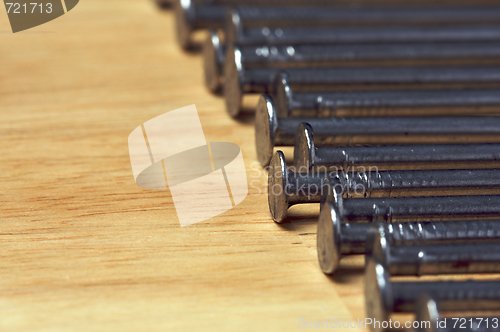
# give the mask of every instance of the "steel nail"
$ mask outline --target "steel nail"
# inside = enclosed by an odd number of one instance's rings
[[[270,212],[274,221],[279,223],[283,221],[287,214],[288,208],[292,205],[300,203],[319,203],[327,174],[316,172],[302,174],[288,169],[283,153],[279,150],[273,158],[270,164],[268,172],[268,200]]]
[[[500,195],[478,195],[444,196],[408,197],[370,198],[343,198],[341,193],[337,193],[333,189],[333,203],[340,216],[347,221],[382,221],[386,222],[403,221],[436,220],[441,220],[488,217],[489,218],[500,216]],[[326,199],[326,201],[332,201],[332,199]]]
[[[347,197],[360,196],[373,197],[440,195],[447,190],[460,195],[469,194],[484,194],[487,190],[490,194],[500,189],[500,169],[441,170],[422,170],[416,171],[408,170],[402,171],[398,170],[380,171],[376,168],[370,171],[346,171],[342,170],[332,171],[310,171],[298,168],[291,169],[287,167],[285,157],[281,151],[277,151],[270,163],[268,175],[268,198],[269,208],[275,222],[281,223],[286,217],[287,211],[292,205],[304,203],[319,203],[323,201],[334,201],[337,194]]]
[[[305,62],[304,56],[308,55],[312,50],[322,44],[329,44],[331,49],[321,49],[321,54],[338,55],[329,61],[340,61],[340,54],[347,54],[345,47],[357,43],[379,44],[384,43],[426,43],[477,42],[496,41],[500,40],[500,26],[433,26],[361,27],[286,27],[266,30],[266,28],[258,27],[237,35],[238,39],[229,44],[231,49],[233,44],[241,47],[246,63],[254,63],[256,58],[261,62],[265,59],[269,63],[274,63],[278,59],[282,59],[281,64],[285,61],[289,61],[293,64],[313,62],[311,58]],[[223,66],[226,56],[226,47],[220,43],[219,38],[213,40],[213,36],[208,36],[204,49],[205,70],[209,71],[206,76],[212,77],[212,73],[219,73],[219,80],[223,72]],[[466,46],[459,51],[480,52]],[[316,47],[309,48],[304,44],[316,44]],[[422,46],[416,48],[423,57]],[[344,45],[344,48],[337,49],[332,47]],[[486,53],[480,53],[481,57],[485,57]],[[361,60],[358,54],[355,60]],[[461,54],[460,58],[464,58],[465,54]],[[354,48],[361,48],[357,44]],[[439,54],[443,54],[443,50],[440,50]],[[321,59],[325,63],[328,59]],[[427,54],[428,59],[431,54]]]
[[[244,46],[240,47],[228,46],[229,57],[236,52],[239,53],[241,70],[245,72],[252,69],[261,67],[281,69],[286,68],[347,66],[359,65],[366,66],[389,65],[424,65],[451,64],[455,65],[474,64],[497,64],[500,56],[500,42],[472,42],[462,43],[454,42],[452,43],[418,43],[343,45],[321,44],[290,44],[283,46]],[[213,58],[215,54],[207,55],[208,59]]]
[[[328,18],[337,20],[339,25],[364,20],[375,24],[380,22],[383,18],[387,19],[392,16],[401,18],[392,18],[393,21],[405,24],[418,23],[418,15],[423,15],[426,19],[419,18],[422,23],[444,21],[448,23],[480,23],[498,22],[498,8],[492,7],[451,8],[434,8],[430,9],[420,8],[382,9],[372,10],[373,14],[368,13],[368,9],[360,10],[345,8],[332,8],[325,11],[326,8],[283,8],[287,6],[302,3],[310,5],[326,5],[332,3],[324,1],[309,2],[303,1],[296,1],[290,4],[283,1],[268,1],[260,3],[253,1],[233,3],[222,2],[204,2],[198,3],[193,0],[176,0],[174,4],[176,24],[176,33],[178,41],[184,49],[190,49],[190,34],[198,29],[224,28],[227,15],[231,24],[243,20],[251,25],[264,21],[268,23],[273,22],[279,25],[287,25],[286,22],[294,22],[307,21],[316,26],[321,23],[315,22],[313,18],[319,14],[318,18],[323,18],[322,23],[329,22]],[[239,15],[227,14],[228,8],[235,5],[264,5],[264,7],[243,7],[238,10]],[[229,41],[235,30],[226,28],[229,44],[234,41]],[[300,12],[302,16],[293,19],[295,12]],[[378,12],[384,17],[377,19]],[[278,7],[268,7],[274,4]]]
[[[153,0],[160,9],[171,9],[174,5],[174,0]]]
[[[441,303],[443,308],[459,311],[495,310],[500,310],[500,281],[483,280],[479,281],[448,281],[414,282],[394,282],[390,280],[388,271],[379,263],[372,259],[368,259],[365,277],[365,298],[366,318],[372,318],[371,331],[381,332],[387,327],[389,314],[400,312],[414,312],[418,298],[422,293],[427,293]]]
[[[500,240],[500,220],[468,220],[444,221],[377,223],[344,223],[331,202],[326,202],[322,209],[318,220],[317,235],[317,249],[319,265],[324,273],[332,274],[339,268],[340,260],[346,256],[371,253],[370,249],[374,246],[374,237],[369,234],[380,227],[384,230],[385,239],[389,245],[415,245],[445,243],[459,243]]]
[[[267,165],[272,157],[274,146],[294,146],[296,133],[301,123],[309,123],[314,130],[314,143],[320,145],[352,145],[354,138],[356,144],[363,143],[378,144],[388,142],[398,142],[405,138],[413,143],[431,142],[436,143],[440,141],[455,142],[460,138],[469,142],[491,142],[498,139],[500,132],[500,117],[389,117],[355,118],[278,118],[271,97],[267,95],[261,95],[256,111],[255,129],[256,149],[259,162],[263,165]]]
[[[217,31],[211,30],[203,46],[203,61],[205,85],[212,93],[219,93],[223,85],[223,77],[222,73],[225,56],[226,48],[221,42]]]
[[[392,67],[383,66],[379,67],[359,67],[287,68],[285,72],[290,86],[296,91],[318,91],[364,89],[401,89],[416,88],[420,89],[437,88],[488,88],[497,87],[500,83],[500,66],[402,66]],[[274,68],[255,68],[245,69],[242,62],[242,55],[240,49],[236,48],[234,52],[227,52],[228,56],[224,65],[224,96],[228,113],[232,116],[236,116],[240,113],[241,101],[244,94],[257,93],[275,93],[273,89],[275,77],[284,69]]]
[[[440,315],[440,303],[424,292],[418,299],[417,301],[415,313],[415,321],[418,326],[414,329],[418,332],[491,332],[498,331],[500,324],[500,317],[491,316],[473,317],[453,317],[455,318],[446,317],[442,318]]]
[[[390,275],[396,276],[405,275],[412,275],[416,276],[427,275],[452,274],[495,273],[500,272],[500,246],[498,242],[492,243],[471,243],[451,244],[447,243],[431,244],[422,243],[410,245],[406,244],[400,245],[394,245],[390,243],[384,226],[380,225],[369,235],[374,239],[366,241],[372,244],[372,246],[367,257],[371,258],[383,265]]]
[[[287,7],[300,5],[315,6],[321,6],[332,5],[332,1],[316,0],[303,0],[287,1],[277,0],[259,1],[249,0],[227,1],[206,1],[184,0],[175,0],[174,7],[175,12],[176,30],[177,39],[183,49],[187,50],[191,47],[190,37],[192,32],[202,29],[223,29],[226,25],[227,16],[231,22],[237,22],[238,18],[231,16],[229,8],[236,6],[250,6],[248,7],[241,7],[242,18],[250,22],[255,22],[256,16],[262,13],[273,16],[281,12],[285,12],[291,14],[298,9],[293,7],[288,9],[284,8]],[[494,22],[492,13],[487,13],[487,7],[473,7],[467,15],[467,19],[459,16],[465,12],[452,9],[451,14],[451,20],[461,22],[477,22],[480,16],[488,22]],[[336,10],[331,10],[333,17],[338,16],[347,9],[340,9],[340,12]],[[313,15],[319,11],[318,8],[309,8],[305,10]],[[438,9],[436,15],[443,16],[442,10]],[[278,23],[275,19],[274,22]]]
[[[423,25],[413,26],[354,26],[326,27],[322,26],[308,27],[300,26],[299,22],[296,26],[284,26],[276,28],[261,26],[248,28],[228,27],[227,29],[238,32],[228,33],[234,35],[228,45],[236,44],[241,46],[278,45],[283,45],[313,43],[345,44],[362,43],[426,42],[477,41],[497,41],[500,37],[500,27],[496,25],[476,25],[428,26]],[[229,24],[234,24],[230,19]]]
[[[500,144],[491,143],[487,144],[435,144],[355,146],[315,146],[313,129],[307,122],[299,125],[295,137],[294,160],[294,166],[298,169],[304,170],[324,167],[336,169],[343,168],[347,170],[358,166],[394,167],[400,166],[413,167],[432,166],[436,168],[467,168],[472,165],[476,167],[499,166],[500,156]]]
[[[413,7],[371,8],[329,8],[325,7],[309,8],[301,8],[291,7],[285,8],[245,7],[232,9],[227,15],[225,32],[227,45],[231,45],[237,42],[244,44],[260,44],[275,41],[284,35],[283,27],[312,27],[327,26],[331,27],[362,26],[385,26],[396,25],[400,26],[419,25],[468,24],[474,23],[478,24],[498,23],[500,19],[500,8],[491,6],[481,7],[438,7],[428,8],[411,6]],[[277,37],[270,37],[273,33]]]
[[[429,115],[449,115],[451,110],[455,116],[457,109],[463,113],[471,115],[493,110],[497,111],[500,106],[500,89],[454,89],[412,90],[340,91],[300,92],[295,92],[288,82],[286,75],[279,74],[272,89],[275,93],[273,97],[278,117],[301,116],[338,116],[340,112],[349,114],[353,111],[361,111],[365,113],[369,111],[394,113],[400,111],[422,112],[429,113]]]
[[[187,50],[192,46],[190,37],[192,32],[201,29],[221,29],[224,27],[227,8],[226,6],[206,4],[203,3],[199,4],[194,0],[176,0],[174,7],[177,40],[183,49]]]

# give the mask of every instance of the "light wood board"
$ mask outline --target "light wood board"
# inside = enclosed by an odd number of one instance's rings
[[[324,276],[317,265],[315,236],[318,207],[291,209],[292,222],[279,226],[270,219],[267,202],[267,176],[256,162],[253,120],[237,121],[226,115],[222,98],[210,94],[203,85],[201,55],[183,53],[175,42],[173,13],[160,11],[148,0],[83,0],[69,13],[51,22],[28,31],[12,34],[5,11],[0,9],[0,162],[1,176],[0,203],[0,331],[299,331],[299,321],[355,320],[364,318],[362,256],[349,260],[346,271],[334,279]],[[180,228],[170,192],[141,189],[134,183],[127,146],[128,136],[133,129],[155,116],[196,103],[207,140],[234,142],[242,148],[251,192],[241,204],[221,215],[189,227]]]

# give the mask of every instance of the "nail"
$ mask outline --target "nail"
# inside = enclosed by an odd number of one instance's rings
[[[333,4],[328,1],[287,1],[271,0],[259,3],[251,0],[234,2],[228,1],[207,1],[197,2],[193,0],[176,0],[174,5],[175,9],[176,28],[177,40],[184,49],[190,49],[190,36],[192,32],[202,29],[222,29],[226,26],[232,26],[226,29],[226,39],[229,45],[233,44],[231,37],[235,32],[233,25],[238,30],[241,20],[251,25],[265,22],[280,25],[300,22],[316,26],[320,24],[337,25],[356,22],[386,23],[390,16],[395,23],[407,22],[414,23],[423,21],[413,9],[392,9],[360,10],[344,8],[323,8]],[[495,8],[477,8],[457,10],[450,7],[446,12],[441,9],[433,8],[430,23],[444,20],[449,23],[480,22],[485,23],[499,21],[492,11],[500,12]],[[424,10],[414,8],[424,16],[430,13],[430,9]],[[232,10],[236,13],[227,12],[233,6],[250,6]],[[290,6],[302,5],[303,8],[291,7]],[[320,7],[303,7],[304,5],[311,6],[322,6]],[[406,21],[399,17],[405,15]],[[295,14],[300,11],[300,18]],[[231,23],[226,25],[226,20]]]
[[[174,8],[175,8],[176,34],[177,40],[183,49],[187,50],[192,46],[190,38],[192,32],[201,29],[215,29],[224,27],[224,20],[226,16],[227,7],[218,5],[202,4],[204,3],[199,4],[192,0],[176,0]]]
[[[313,66],[360,65],[374,65],[389,64],[393,65],[438,64],[476,64],[480,62],[484,64],[491,60],[496,61],[500,54],[500,44],[489,42],[465,42],[419,43],[365,44],[340,45],[320,43],[316,44],[300,44],[300,43],[281,45],[237,46],[241,57],[241,64],[244,70],[259,67],[287,68]],[[221,67],[225,57],[222,53],[222,46],[214,45],[213,37],[209,36],[204,52],[204,56],[210,63],[209,72],[218,72],[222,75]],[[231,45],[228,48],[230,53],[234,53],[235,46]]]
[[[321,199],[321,191],[323,190],[325,181],[327,174],[316,172],[302,174],[294,172],[288,169],[283,153],[279,150],[272,159],[268,173],[268,200],[270,212],[274,221],[279,223],[283,221],[287,214],[288,208],[292,205],[300,203],[319,203]]]
[[[332,274],[339,268],[340,260],[346,256],[364,254],[372,254],[371,250],[374,244],[375,237],[369,234],[381,227],[384,232],[386,243],[392,246],[397,245],[417,245],[441,243],[462,243],[474,241],[500,240],[500,220],[471,220],[463,221],[459,220],[442,222],[438,221],[418,222],[370,223],[344,223],[331,202],[326,202],[322,209],[318,220],[317,235],[317,248],[319,265],[324,273]]]
[[[365,43],[375,45],[382,43],[403,43],[430,42],[435,43],[496,41],[500,40],[500,27],[494,26],[458,26],[446,27],[422,26],[376,27],[298,27],[288,28],[284,27],[273,29],[259,27],[245,30],[245,32],[236,34],[236,39],[226,45],[238,45],[242,48],[242,52],[247,63],[252,63],[252,59],[259,53],[259,60],[266,59],[275,62],[277,58],[294,63],[302,63],[313,62],[311,58],[306,61],[302,58],[313,49],[302,44],[330,44],[330,50],[322,49],[322,55],[326,54],[332,56],[337,55],[333,60],[339,61],[342,53],[347,54],[346,46],[358,48],[362,47],[352,43]],[[204,69],[210,71],[204,75],[211,77],[214,72],[219,74],[218,80],[222,76],[226,53],[225,46],[217,39],[217,44],[213,41],[212,36],[208,36],[204,50],[204,58],[208,66]],[[485,57],[487,53],[481,53],[476,49],[467,46],[460,49],[461,52],[465,50]],[[423,57],[422,47],[417,47]],[[360,61],[359,50],[356,59]],[[344,45],[341,49],[333,47]],[[444,54],[442,48],[439,53]],[[431,54],[425,55],[428,59]],[[296,45],[301,45],[304,50]],[[320,61],[325,62],[326,58]],[[294,56],[290,57],[291,52]],[[460,57],[464,58],[465,54]],[[440,44],[432,44],[436,46]],[[393,53],[393,57],[397,55]]]
[[[223,84],[223,77],[222,72],[226,49],[226,47],[221,42],[217,31],[211,29],[203,47],[203,60],[205,84],[206,86],[211,92],[216,93],[220,92]]]
[[[436,301],[430,296],[426,293],[422,293],[418,298],[416,303],[415,316],[415,321],[420,322],[426,322],[414,330],[418,332],[436,332],[441,331],[437,324],[440,317],[437,301]],[[471,331],[470,329],[466,331]]]
[[[418,298],[415,313],[416,315],[415,320],[419,326],[416,329],[417,332],[491,332],[498,331],[500,324],[500,317],[491,316],[450,318],[451,317],[443,318],[440,315],[440,303],[439,303],[426,293],[424,293]],[[439,321],[441,325],[437,325]]]
[[[267,165],[272,157],[274,146],[293,146],[297,130],[301,123],[308,123],[314,130],[314,142],[319,145],[348,145],[364,143],[374,144],[389,141],[399,142],[405,138],[413,143],[434,142],[441,140],[452,142],[462,139],[470,141],[485,140],[491,142],[495,135],[500,134],[500,117],[383,117],[361,118],[278,118],[271,97],[267,95],[262,95],[259,100],[256,111],[255,131],[256,147],[259,162],[263,165]]]
[[[390,282],[388,271],[379,263],[368,258],[365,279],[365,297],[366,317],[379,322],[370,326],[372,331],[381,332],[388,323],[389,315],[394,312],[415,312],[416,302],[421,294],[427,293],[446,307],[452,307],[455,311],[480,310],[500,310],[500,281],[444,281],[422,282]]]
[[[174,5],[174,0],[154,0],[154,1],[159,8],[162,9],[171,9]]]
[[[433,220],[441,220],[487,217],[500,216],[500,195],[473,195],[451,196],[404,197],[374,198],[343,198],[341,194],[331,190],[333,198],[334,205],[340,216],[347,221],[381,221],[385,222],[404,221]],[[329,197],[326,201],[333,201]]]
[[[310,27],[329,26],[346,27],[355,25],[359,26],[396,25],[400,26],[413,25],[425,25],[462,24],[479,23],[483,24],[499,22],[500,12],[499,7],[443,7],[426,8],[412,7],[390,8],[334,8],[330,7],[302,8],[295,7],[281,8],[250,7],[232,9],[227,18],[226,33],[226,38],[228,45],[236,43],[249,44],[258,44],[273,43],[282,38],[286,40],[288,31],[295,31],[291,29],[284,30],[285,27]]]
[[[421,170],[417,171],[409,170],[402,171],[398,170],[380,171],[376,169],[365,171],[351,172],[342,170],[332,171],[310,171],[298,168],[291,169],[287,167],[285,157],[281,151],[277,151],[270,163],[268,175],[268,201],[271,214],[275,222],[281,223],[286,217],[288,208],[295,204],[310,203],[320,203],[323,197],[323,201],[335,201],[335,195],[341,195],[345,197],[358,197],[421,196],[442,195],[447,190],[460,195],[469,194],[483,194],[487,191],[491,193],[500,189],[500,169],[441,170]]]
[[[422,43],[388,44],[346,45],[318,44],[291,44],[283,46],[244,46],[240,47],[228,46],[228,53],[234,53],[236,48],[238,53],[241,58],[240,63],[243,73],[251,69],[264,67],[277,69],[282,68],[319,67],[354,65],[372,66],[388,64],[395,65],[413,65],[448,64],[452,63],[456,65],[485,63],[489,60],[496,61],[500,56],[500,44],[491,42],[481,43]],[[206,57],[213,58],[213,54]]]
[[[338,187],[335,190],[343,194],[344,197],[357,197],[361,196],[368,197],[413,196],[421,196],[440,195],[447,190],[453,191],[453,194],[476,194],[495,193],[500,187],[500,169],[481,169],[427,170],[392,170],[380,171],[375,167],[365,171],[342,171],[336,172],[335,177],[330,176],[329,185]],[[329,190],[326,194],[334,190]]]
[[[500,89],[447,89],[425,90],[386,90],[364,91],[345,91],[295,92],[287,80],[287,75],[278,74],[273,90],[275,94],[273,97],[278,117],[303,116],[338,116],[340,112],[344,114],[351,111],[376,112],[389,112],[393,113],[398,111],[425,112],[431,115],[448,115],[452,109],[455,116],[457,109],[471,115],[480,113],[491,108],[498,108],[500,104]]]
[[[500,159],[500,144],[447,144],[391,145],[355,146],[315,146],[313,129],[307,122],[299,125],[295,136],[294,165],[297,169],[310,169],[323,167],[337,169],[341,167],[346,168],[360,166],[394,167],[398,166],[413,167],[420,167],[424,165],[430,165],[443,168],[467,168],[472,165],[476,167],[495,166],[495,161],[498,168]]]
[[[390,243],[386,233],[385,227],[381,225],[374,230],[370,235],[374,239],[367,241],[373,243],[368,257],[383,265],[390,275],[394,276],[411,275],[415,276],[428,275],[452,274],[496,273],[500,272],[500,246],[498,242],[492,243],[430,244],[421,243],[412,245],[394,245]],[[455,231],[451,225],[450,226],[451,231]],[[453,224],[452,221],[447,224]]]
[[[226,28],[229,32],[228,45],[237,44],[241,46],[274,45],[280,45],[312,43],[348,44],[359,43],[382,43],[405,42],[419,42],[498,41],[500,37],[500,28],[494,25],[468,26],[459,25],[449,26],[427,26],[423,25],[413,26],[369,26],[343,26],[339,27],[309,26],[304,26],[299,22],[290,27],[285,25],[274,28],[274,22],[266,22],[261,26],[244,28],[238,21],[229,19],[229,24]]]
[[[238,10],[237,14],[227,14],[228,2],[212,3],[196,3],[192,0],[177,0],[174,5],[175,9],[176,31],[178,41],[184,49],[189,49],[191,32],[201,29],[224,28],[226,17],[229,15],[230,26],[243,20],[251,25],[259,22],[264,25],[274,22],[275,25],[284,25],[302,22],[308,22],[313,25],[331,24],[343,25],[358,22],[373,23],[397,23],[408,24],[440,22],[453,23],[480,23],[498,22],[498,8],[492,7],[450,8],[437,8],[427,9],[423,8],[375,9],[322,8],[298,8],[294,7],[288,8],[278,6],[286,4],[281,1],[270,2],[278,7],[243,7]],[[228,28],[226,33],[229,46],[234,41],[230,38],[235,35],[235,30]],[[255,5],[255,2],[239,2],[232,5]],[[316,2],[324,5],[328,2]],[[269,0],[265,6],[269,6]]]
[[[400,66],[398,67],[337,67],[315,68],[287,68],[285,72],[291,87],[296,91],[318,91],[360,89],[372,88],[382,89],[395,88],[400,89],[417,88],[422,89],[439,87],[440,88],[485,88],[497,85],[500,80],[500,66]],[[224,93],[227,111],[232,116],[237,116],[240,110],[242,95],[252,93],[275,93],[272,88],[277,75],[283,69],[275,68],[256,68],[244,69],[241,50],[236,47],[234,52],[228,52],[224,66],[225,89]]]

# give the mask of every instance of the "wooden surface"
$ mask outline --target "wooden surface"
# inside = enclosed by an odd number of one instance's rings
[[[293,222],[280,226],[272,222],[268,211],[266,190],[267,178],[255,161],[253,120],[235,121],[226,115],[222,98],[211,95],[203,86],[201,56],[183,53],[175,44],[172,13],[160,11],[148,0],[83,0],[70,13],[39,27],[12,35],[5,10],[0,9],[0,151],[1,164],[0,215],[0,331],[298,331],[298,320],[353,320],[364,317],[362,258],[358,257],[346,263],[352,267],[334,280],[323,275],[319,270],[316,257],[315,222],[317,209],[294,208],[291,213]],[[134,184],[127,146],[128,135],[137,126],[159,114],[195,103],[208,141],[229,141],[241,146],[251,186],[249,195],[240,205],[222,215],[189,227],[180,228],[169,191],[144,190]]]

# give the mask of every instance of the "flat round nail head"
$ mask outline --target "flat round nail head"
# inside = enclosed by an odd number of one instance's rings
[[[382,265],[374,260],[368,258],[367,260],[365,276],[365,299],[366,317],[381,322],[387,321],[392,310],[392,297],[390,283],[388,273]],[[372,332],[383,332],[382,324],[379,326],[372,326]]]
[[[314,166],[315,152],[315,147],[313,139],[313,128],[307,123],[301,123],[298,127],[295,137],[294,158],[294,165],[297,169],[301,171],[305,171],[310,169]]]
[[[175,12],[176,35],[177,41],[184,50],[188,50],[191,45],[190,36],[193,30],[192,22],[194,18],[195,13],[193,4],[191,0],[179,0],[175,2],[175,7],[174,14]]]
[[[270,163],[268,177],[268,201],[270,212],[274,221],[280,223],[285,219],[289,205],[286,194],[287,172],[287,168],[285,158],[281,151],[277,151]]]
[[[257,156],[258,160],[262,166],[268,165],[273,155],[275,133],[277,126],[277,121],[272,98],[268,95],[260,95],[256,110],[255,123],[255,137]]]
[[[341,257],[341,236],[340,229],[341,221],[332,203],[326,202],[322,207],[318,221],[317,230],[317,251],[319,264],[322,270],[326,274],[332,274],[338,269]]]
[[[222,69],[222,65],[219,61],[219,55],[222,51],[219,37],[217,31],[210,31],[209,35],[203,46],[203,59],[205,86],[213,93],[217,93],[221,90]]]
[[[226,60],[224,64],[224,97],[226,105],[226,111],[232,118],[237,117],[240,113],[242,101],[242,89],[241,78],[243,74],[243,68],[241,59],[242,57],[240,50],[237,48],[228,47],[226,55]]]

